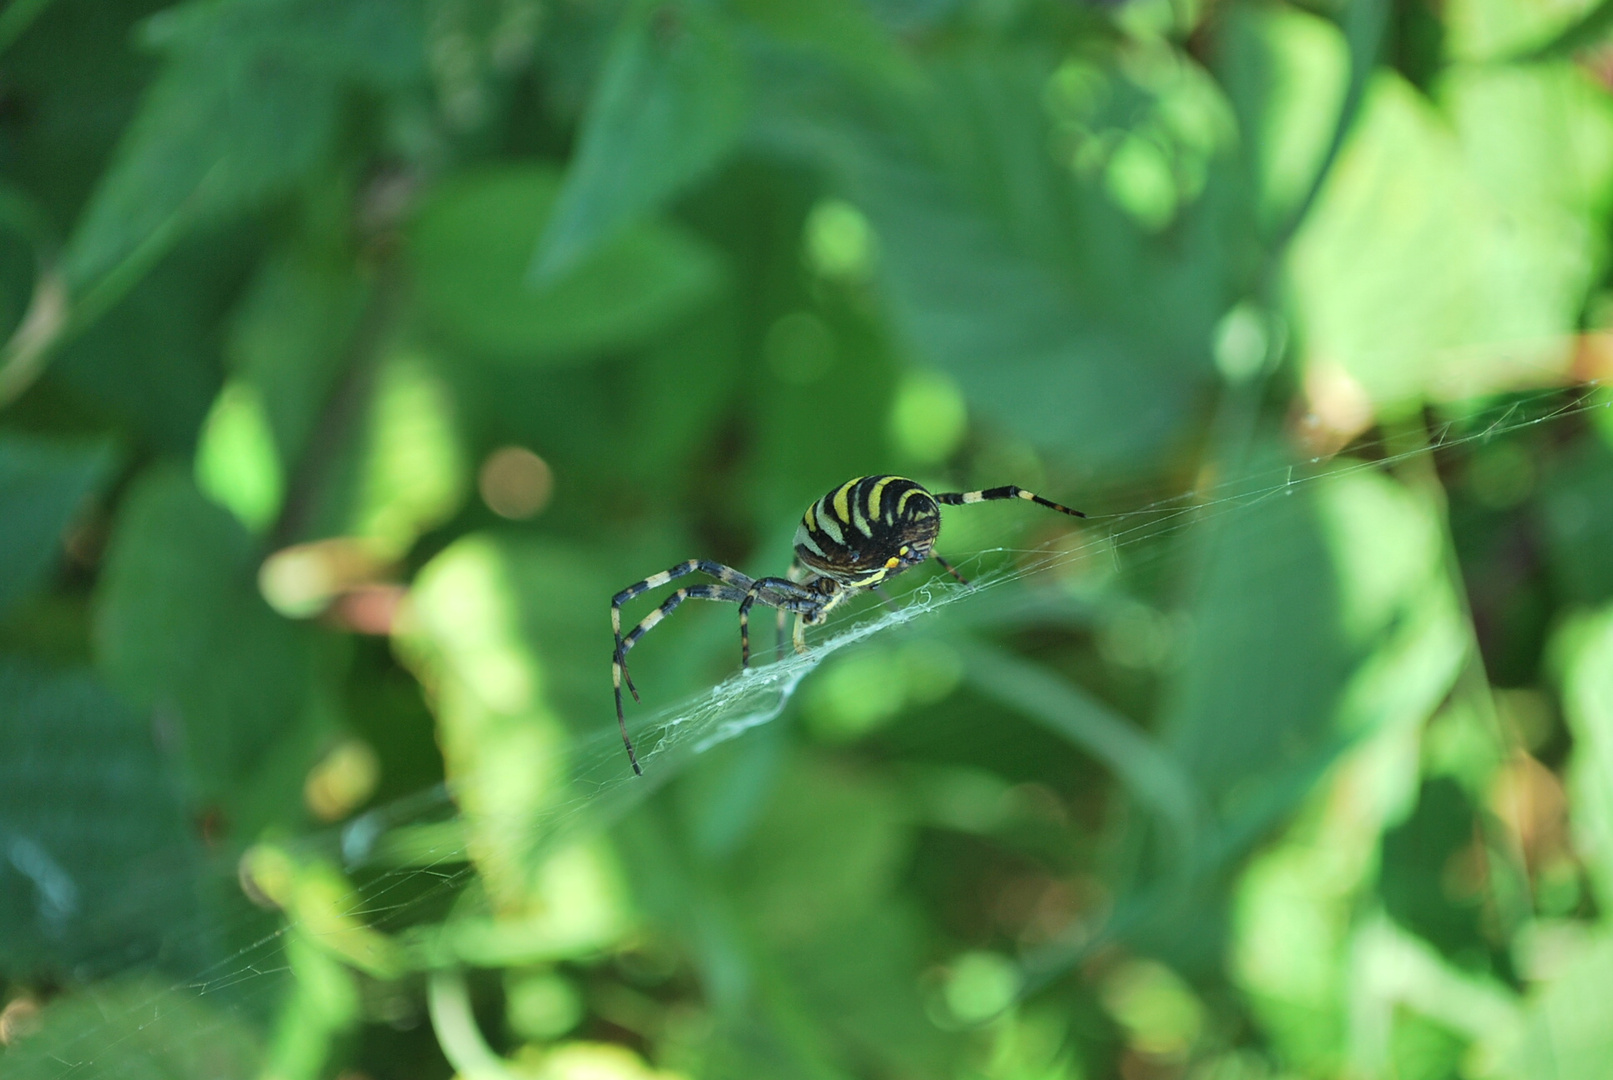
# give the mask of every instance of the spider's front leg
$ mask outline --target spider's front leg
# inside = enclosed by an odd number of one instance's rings
[[[752,579],[725,565],[709,560],[691,559],[635,583],[614,596],[611,603],[611,614],[614,642],[612,665],[613,688],[620,732],[635,774],[643,775],[626,728],[621,691],[624,681],[636,701],[640,699],[627,668],[626,655],[642,636],[674,610],[685,599],[703,599],[738,603],[753,584]],[[649,590],[696,571],[715,577],[724,584],[681,588],[648,615],[624,638],[621,631],[621,608],[624,603]]]
[[[742,668],[748,668],[750,651],[748,635],[749,610],[757,600],[779,610],[781,619],[785,611],[794,611],[799,615],[816,611],[822,607],[824,597],[815,589],[795,582],[787,578],[770,577],[758,579],[752,584],[741,602],[739,611],[742,653]]]
[[[815,610],[808,612],[798,612],[793,634],[793,647],[798,654],[805,655],[810,651],[805,641],[804,630],[806,626],[816,626],[825,622],[828,614],[832,609],[852,594],[852,590],[845,588],[831,578],[817,578],[813,583],[814,589],[819,591],[819,603]]]

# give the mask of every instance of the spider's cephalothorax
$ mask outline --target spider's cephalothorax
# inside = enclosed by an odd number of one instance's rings
[[[940,529],[939,506],[1018,498],[1078,517],[1085,515],[1014,486],[956,493],[933,494],[911,479],[882,475],[855,478],[835,488],[807,508],[795,537],[795,562],[788,577],[751,578],[727,566],[707,560],[691,559],[628,587],[613,597],[613,680],[620,729],[634,772],[643,774],[625,726],[621,692],[624,682],[637,701],[638,695],[626,668],[626,655],[640,638],[686,599],[706,599],[738,603],[743,667],[749,664],[748,620],[751,607],[758,602],[778,610],[779,653],[782,658],[785,614],[797,613],[793,645],[805,652],[804,626],[821,624],[832,608],[860,590],[871,589],[906,569],[932,558],[961,582],[961,576],[932,550]],[[644,592],[699,570],[719,583],[680,587],[624,637],[621,632],[621,605]]]

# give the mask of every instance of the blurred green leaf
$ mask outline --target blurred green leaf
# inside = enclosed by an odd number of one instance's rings
[[[1605,1074],[1608,1060],[1613,1059],[1613,1015],[1610,1011],[1609,971],[1613,971],[1613,941],[1602,934],[1582,942],[1564,959],[1563,970],[1531,992],[1527,1001],[1521,1031],[1509,1028],[1499,1029],[1489,1050],[1487,1075],[1504,1080],[1594,1080]]]
[[[1569,784],[1575,845],[1584,860],[1592,887],[1602,904],[1613,902],[1613,612],[1606,609],[1563,627],[1556,641],[1564,714],[1575,744],[1569,772]]]
[[[604,662],[609,642],[605,600],[610,592],[586,558],[563,547],[514,543],[474,534],[449,547],[422,570],[413,589],[410,617],[402,627],[397,645],[431,695],[448,780],[467,823],[470,853],[481,872],[493,914],[512,920],[541,917],[546,906],[537,898],[550,850],[547,826],[557,803],[569,793],[568,729],[557,706],[585,700],[604,733],[610,733],[608,667]],[[600,621],[597,642],[575,632],[575,613],[597,605]]]
[[[978,691],[1031,717],[1100,762],[1118,776],[1136,800],[1157,816],[1162,827],[1170,831],[1180,859],[1190,859],[1202,825],[1200,795],[1176,762],[1145,733],[1095,697],[1050,672],[981,643],[971,643],[963,648],[967,678]]]
[[[7,978],[33,980],[104,973],[164,957],[175,964],[203,960],[208,937],[199,908],[201,851],[181,801],[182,785],[177,770],[158,753],[151,721],[124,705],[86,672],[45,673],[0,657],[0,856],[0,955]]]
[[[892,897],[911,839],[911,811],[879,778],[821,760],[799,759],[778,775],[769,802],[747,842],[731,861],[727,874],[746,920],[785,953],[790,981],[805,1005],[858,1046],[858,1053],[886,1062],[886,1067],[927,1075],[942,1067],[949,1049],[925,1017],[910,977],[919,945],[915,915]]]
[[[1443,116],[1394,75],[1379,74],[1356,129],[1310,218],[1296,239],[1290,271],[1311,365],[1323,376],[1342,370],[1376,406],[1401,411],[1422,400],[1457,400],[1505,389],[1553,383],[1566,370],[1585,292],[1605,258],[1606,186],[1613,173],[1613,114],[1603,95],[1572,70],[1545,68],[1463,71],[1442,86]]]
[[[1472,850],[1478,826],[1477,812],[1458,783],[1449,777],[1433,777],[1424,783],[1414,814],[1385,833],[1382,841],[1383,882],[1380,888],[1387,914],[1449,956],[1482,957],[1488,951],[1480,926],[1482,896],[1474,895],[1452,899],[1450,881],[1452,862]]]
[[[1613,542],[1613,454],[1603,441],[1592,439],[1572,450],[1548,477],[1540,500],[1547,559],[1552,580],[1565,598],[1585,605],[1613,599],[1613,563],[1604,556]]]
[[[214,54],[251,51],[261,59],[275,58],[377,88],[403,89],[424,76],[427,59],[421,45],[427,13],[425,0],[194,0],[164,9],[146,22],[143,35],[148,45],[169,54]]]
[[[1458,63],[1493,63],[1508,58],[1539,58],[1545,55],[1559,55],[1591,43],[1597,33],[1600,8],[1605,7],[1596,0],[1566,0],[1546,6],[1522,0],[1456,0],[1442,12],[1450,57]]]
[[[324,252],[309,243],[274,250],[263,262],[231,319],[224,355],[229,371],[252,388],[262,401],[281,468],[289,473],[299,465],[313,436],[321,410],[336,384],[369,292],[356,269],[337,252]]]
[[[232,380],[222,389],[204,425],[197,449],[196,484],[214,501],[230,510],[248,529],[260,534],[268,528],[281,508],[286,480],[275,450],[273,435],[262,399],[250,384]]]
[[[6,568],[0,576],[0,618],[37,586],[59,556],[65,531],[83,509],[88,498],[104,483],[115,458],[107,442],[63,442],[0,431],[0,565]]]
[[[97,597],[95,630],[100,665],[115,688],[176,724],[196,795],[239,807],[259,785],[287,782],[268,765],[283,756],[311,760],[317,731],[329,718],[316,707],[316,641],[312,630],[281,618],[268,607],[256,588],[257,561],[252,539],[228,512],[206,500],[189,479],[176,469],[160,465],[141,478],[127,497],[117,519]],[[301,778],[294,768],[290,783],[300,790]]]
[[[731,31],[708,5],[698,0],[634,3],[619,26],[582,125],[574,158],[543,228],[529,276],[535,285],[551,285],[720,163],[737,138],[746,117],[746,73]]]
[[[259,63],[257,57],[228,55],[181,60],[168,67],[150,91],[118,150],[116,164],[103,177],[72,236],[63,263],[71,288],[85,290],[130,260],[150,261],[195,222],[261,204],[307,174],[330,149],[338,120],[337,83],[327,75],[302,70],[278,58]]]
[[[908,813],[892,792],[869,777],[808,762],[778,776],[769,802],[733,870],[751,916],[776,941],[806,941],[827,925],[876,907],[893,885],[907,844]]]
[[[42,383],[46,389],[58,389],[101,422],[120,426],[137,443],[164,453],[187,457],[194,452],[197,436],[221,384],[217,325],[236,300],[236,292],[257,250],[246,231],[208,231],[183,242],[102,317],[64,345]]]
[[[1336,25],[1311,13],[1287,7],[1241,6],[1229,9],[1216,67],[1238,119],[1241,138],[1237,148],[1259,190],[1253,200],[1262,226],[1269,232],[1283,225],[1298,211],[1324,160],[1346,92],[1351,67],[1347,42]]]
[[[65,1070],[114,1067],[123,1080],[247,1080],[259,1074],[260,1042],[244,1017],[220,1001],[180,988],[168,988],[152,982],[113,982],[69,994],[49,1004],[41,1013],[42,1030],[8,1047],[4,1058],[8,1080],[59,1080]]]
[[[65,272],[75,291],[92,285],[117,268],[148,260],[194,223],[261,205],[307,176],[334,147],[344,88],[356,81],[391,86],[423,74],[418,3],[383,0],[215,0],[182,6],[148,23],[148,38],[171,58],[149,91],[71,237],[64,259]]]
[[[970,404],[1024,438],[1068,450],[1088,467],[1137,468],[1164,449],[1209,370],[1211,332],[1238,289],[1238,253],[1221,233],[1226,200],[1212,178],[1199,196],[1190,177],[1172,181],[1170,211],[1181,219],[1157,237],[1109,188],[1130,182],[1082,173],[1076,153],[1060,159],[1047,152],[1055,133],[1058,70],[1040,50],[967,54],[940,70],[918,141],[886,131],[835,101],[853,118],[812,114],[813,98],[797,109],[816,132],[810,145],[840,171],[852,199],[872,222],[878,245],[878,270],[896,320],[922,357],[953,374]],[[1160,128],[1135,136],[1143,142],[1169,141],[1175,153],[1195,160],[1200,185],[1230,133],[1228,118],[1204,74],[1181,57],[1161,57],[1141,84],[1110,91]],[[1171,109],[1164,103],[1177,93],[1192,100],[1192,108]]]
[[[327,453],[306,522],[298,523],[304,535],[356,538],[366,543],[369,555],[388,562],[403,557],[422,533],[445,522],[462,503],[470,483],[470,466],[465,458],[455,400],[439,371],[441,364],[432,356],[402,343],[382,347],[366,377],[363,405],[348,406],[342,445]]]
[[[536,289],[525,278],[531,238],[551,215],[560,187],[553,170],[537,165],[500,165],[464,172],[437,185],[410,229],[409,253],[425,322],[449,340],[491,359],[521,364],[587,359],[603,351],[641,343],[665,325],[712,297],[723,274],[713,254],[692,236],[668,224],[647,222],[620,234],[563,275]]]
[[[739,14],[769,35],[769,43],[802,50],[837,64],[849,75],[876,89],[915,89],[922,79],[918,65],[898,47],[893,35],[879,21],[871,5],[860,0],[822,0],[809,4],[794,3],[789,0],[740,0],[735,6]],[[753,64],[766,65],[770,58],[765,49],[754,49]]]

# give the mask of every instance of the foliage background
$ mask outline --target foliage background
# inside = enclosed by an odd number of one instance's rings
[[[14,0],[0,14],[0,1069],[7,1077],[1094,1078],[1599,1078],[1613,1058],[1613,944],[1601,911],[1613,887],[1613,424],[1602,404],[1613,144],[1604,8],[1576,0],[1132,0],[1111,6],[1062,0]],[[829,658],[772,722],[705,753],[648,755],[649,780],[628,782],[609,718],[606,604],[616,589],[693,554],[779,574],[801,508],[845,477],[888,470],[943,488],[1020,482],[1094,515],[1076,526],[1014,505],[949,512],[942,549],[983,573],[1045,545],[1065,556]],[[633,654],[647,716],[735,671],[732,609],[683,610]],[[574,765],[609,761],[610,787],[581,786]]]

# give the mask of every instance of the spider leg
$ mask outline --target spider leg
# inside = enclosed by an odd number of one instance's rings
[[[758,601],[778,609],[809,613],[817,611],[823,604],[822,594],[786,578],[767,577],[755,580],[743,596],[739,611],[742,653],[742,668],[747,668],[749,663],[748,619],[751,606]]]
[[[781,606],[776,609],[776,659],[781,662],[784,658],[784,648],[786,637],[786,625],[788,610]],[[809,586],[816,577],[797,559],[793,559],[786,575],[788,580]]]
[[[735,586],[718,584],[690,586],[678,589],[655,610],[649,613],[624,639],[620,638],[613,660],[613,680],[619,727],[635,773],[642,775],[633,746],[626,730],[621,693],[621,684],[626,671],[626,654],[642,636],[678,607],[686,599],[700,599],[738,603],[747,595]]]
[[[945,560],[937,554],[932,553],[932,557],[952,576],[962,584],[967,585],[968,581],[964,578]]]
[[[621,632],[621,606],[638,595],[678,578],[697,571],[705,573],[737,592],[730,600],[738,600],[752,584],[752,579],[729,567],[711,560],[691,559],[629,586],[614,596],[611,603],[611,616],[614,641],[612,668],[613,686],[620,728],[635,774],[642,775],[630,740],[627,735],[621,697],[621,688],[624,680],[635,701],[640,699],[626,665],[626,654],[632,643],[688,596],[712,599],[725,599],[705,592],[714,587],[706,586],[679,590],[678,594],[640,623],[626,641]]]
[[[1032,492],[1014,485],[968,492],[950,493],[939,493],[934,495],[936,502],[946,505],[960,505],[1016,498],[1026,500],[1071,516],[1086,517],[1084,513],[1047,500]]]
[[[621,605],[649,590],[691,573],[702,572],[725,584],[744,590],[751,586],[752,579],[729,567],[711,560],[691,559],[649,577],[626,588],[614,596],[611,603],[611,616],[616,648],[612,663],[621,663],[621,675],[636,702],[640,698],[624,662],[615,658],[626,656],[621,631]]]
[[[824,584],[834,586],[833,591],[829,592],[826,598],[820,598],[820,604],[815,611],[797,612],[797,618],[794,629],[793,642],[795,651],[801,655],[809,652],[804,635],[804,629],[809,623],[815,625],[824,620],[829,612],[840,603],[852,595],[856,590],[842,586],[831,580],[820,580],[820,586]]]

